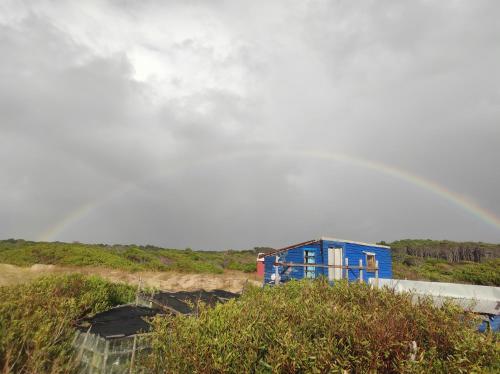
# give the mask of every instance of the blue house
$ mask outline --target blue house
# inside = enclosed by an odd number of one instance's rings
[[[316,278],[324,275],[331,281],[342,279],[347,279],[351,281],[360,280],[367,282],[369,278],[392,278],[392,261],[390,247],[382,245],[351,241],[332,238],[322,237],[322,238],[292,245],[266,254],[264,260],[264,284],[285,282],[291,279]]]

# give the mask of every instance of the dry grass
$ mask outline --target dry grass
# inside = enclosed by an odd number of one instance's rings
[[[70,274],[75,273],[87,275],[96,275],[113,282],[117,282],[136,285],[141,281],[144,286],[156,288],[171,291],[204,289],[209,290],[218,289],[222,289],[234,292],[241,291],[247,283],[258,285],[262,282],[252,273],[246,273],[239,271],[226,271],[221,274],[209,274],[207,273],[197,274],[170,272],[155,272],[151,271],[133,272],[128,272],[123,270],[94,267],[76,267],[36,264],[29,267],[20,267],[8,264],[0,264],[0,286],[18,284],[33,280],[46,275],[55,274]]]

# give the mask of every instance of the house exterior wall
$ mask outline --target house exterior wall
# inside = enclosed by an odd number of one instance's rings
[[[319,245],[312,245],[310,246],[303,246],[291,249],[285,252],[279,254],[279,262],[285,262],[304,263],[304,251],[309,249],[319,251]],[[292,279],[302,279],[304,276],[304,267],[297,267],[289,268],[287,272],[283,272],[283,267],[279,266],[279,270],[281,281],[286,281]],[[276,255],[265,256],[265,277],[264,279],[265,283],[271,283],[272,280],[271,277],[275,272],[274,264],[276,260]]]
[[[358,266],[360,258],[362,261],[362,265],[366,267],[366,252],[375,253],[375,260],[379,262],[379,278],[392,278],[392,255],[390,249],[381,247],[354,243],[337,241],[325,241],[323,243],[324,260],[327,265],[328,261],[328,248],[339,247],[343,248],[343,262],[345,265],[345,258],[348,258],[349,266]],[[349,269],[348,278],[351,281],[359,279],[359,270],[355,269]],[[363,272],[363,278],[366,283],[369,278],[375,277],[375,271],[370,272],[365,270]],[[328,269],[325,268],[324,276],[328,276]]]
[[[392,278],[392,259],[391,250],[387,248],[370,245],[342,241],[320,240],[317,242],[296,247],[288,250],[279,254],[279,262],[288,262],[301,264],[305,264],[305,250],[314,251],[315,259],[316,264],[328,265],[328,248],[343,248],[343,265],[346,257],[350,266],[358,266],[360,258],[362,261],[362,265],[366,266],[366,252],[375,253],[375,260],[379,262],[379,278]],[[291,279],[301,279],[305,277],[305,268],[301,266],[284,269],[280,265],[279,270],[281,282],[285,282]],[[276,255],[270,255],[265,257],[265,275],[264,280],[265,284],[273,283],[271,276],[275,273],[275,269],[274,264],[276,260]],[[328,267],[315,267],[315,277],[324,276],[328,277]],[[359,270],[355,269],[349,269],[348,276],[349,281],[353,281],[359,279]],[[375,277],[375,271],[370,272],[363,270],[363,279],[366,283],[369,278]]]
[[[257,276],[262,277],[263,277],[265,272],[265,268],[263,259],[257,261],[256,266]]]

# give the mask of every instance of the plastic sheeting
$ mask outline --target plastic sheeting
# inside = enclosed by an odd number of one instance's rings
[[[73,344],[76,351],[76,359],[79,363],[79,367],[76,371],[77,374],[121,374],[130,372],[130,367],[133,361],[137,362],[138,359],[149,352],[151,343],[147,335],[140,335],[128,336],[123,338],[107,339],[96,334],[78,331]],[[138,369],[137,372],[142,372]]]

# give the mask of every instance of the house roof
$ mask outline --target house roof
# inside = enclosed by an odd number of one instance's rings
[[[322,240],[327,241],[334,241],[346,243],[357,244],[367,246],[384,248],[389,249],[391,248],[389,246],[370,243],[354,241],[335,238],[329,237],[321,237],[321,238],[295,244],[282,248],[274,250],[274,251],[267,253],[264,257],[270,256],[279,253],[288,251],[288,250],[302,246],[316,243]]]
[[[275,250],[265,254],[264,258],[265,257],[277,254],[278,253],[284,252],[294,248],[299,247],[304,245],[313,244],[319,241],[319,239],[314,239],[316,240],[312,240],[304,242],[299,243]]]
[[[355,241],[341,239],[328,237],[321,237],[321,240],[330,241],[335,241],[349,243],[362,245],[390,249],[390,246],[382,245],[378,244],[370,243]]]

